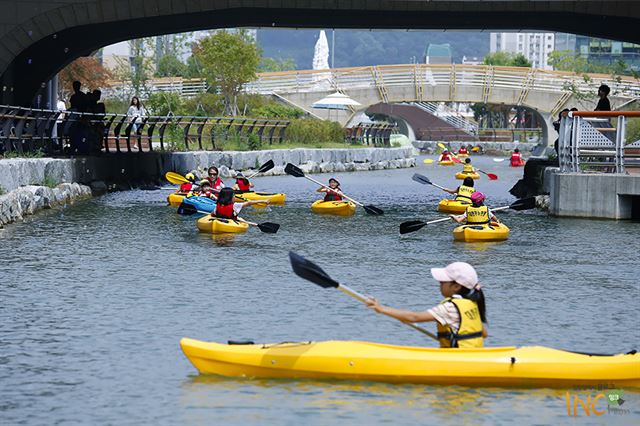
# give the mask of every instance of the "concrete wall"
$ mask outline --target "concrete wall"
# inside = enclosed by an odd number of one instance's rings
[[[550,171],[545,175],[550,191],[550,214],[557,216],[563,216],[610,219],[632,219],[632,201],[631,196],[640,197],[640,175],[600,174],[572,173],[559,173],[555,171]]]
[[[235,171],[253,169],[272,158],[276,166],[269,174],[284,174],[284,166],[289,162],[298,165],[306,165],[307,170],[316,172],[355,171],[390,168],[411,167],[415,164],[412,147],[396,148],[301,149],[236,152],[205,151],[197,152],[127,154],[68,159],[41,158],[37,159],[0,159],[0,187],[5,192],[11,191],[21,186],[30,185],[55,184],[63,182],[76,182],[88,184],[96,181],[117,182],[148,182],[157,181],[168,171],[184,173],[194,169],[205,168],[214,165],[218,166],[223,177],[228,177]]]

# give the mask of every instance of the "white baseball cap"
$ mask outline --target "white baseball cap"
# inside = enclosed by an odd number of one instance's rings
[[[473,289],[478,283],[478,277],[474,268],[469,264],[465,262],[455,262],[448,265],[444,268],[431,268],[431,273],[434,279],[440,282],[455,282],[468,289]]]

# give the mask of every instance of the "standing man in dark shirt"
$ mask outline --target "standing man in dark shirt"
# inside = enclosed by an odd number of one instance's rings
[[[70,110],[78,112],[86,112],[87,103],[86,94],[81,91],[81,83],[78,81],[73,81],[72,85],[74,93],[70,98]]]
[[[610,102],[607,96],[608,96],[610,92],[610,86],[603,84],[598,88],[598,97],[600,98],[596,107],[594,111],[611,111],[611,107]]]

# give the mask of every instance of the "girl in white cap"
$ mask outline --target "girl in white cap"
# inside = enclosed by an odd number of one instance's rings
[[[438,305],[424,312],[417,312],[397,309],[381,305],[375,298],[368,299],[366,303],[368,307],[376,311],[406,323],[437,321],[438,339],[442,348],[478,348],[483,346],[483,339],[488,337],[485,301],[476,271],[470,264],[463,262],[454,262],[443,268],[431,268],[432,277],[440,282],[440,290],[445,299]]]

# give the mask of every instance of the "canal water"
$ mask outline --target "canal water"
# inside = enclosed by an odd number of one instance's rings
[[[276,424],[280,425],[388,424],[544,424],[568,422],[564,390],[475,388],[367,383],[227,379],[200,376],[179,350],[180,337],[222,342],[245,337],[260,342],[342,339],[433,346],[433,342],[392,319],[375,314],[338,291],[324,290],[293,275],[286,254],[291,249],[322,265],[336,279],[393,306],[421,310],[440,302],[439,285],[430,277],[429,268],[460,260],[476,265],[488,298],[489,345],[541,345],[577,351],[615,353],[639,349],[638,223],[551,218],[537,211],[499,213],[499,217],[511,228],[511,238],[503,243],[467,244],[452,241],[453,222],[430,225],[413,234],[399,236],[398,224],[406,220],[439,218],[434,206],[446,193],[410,180],[413,173],[422,173],[441,185],[455,188],[454,169],[421,162],[413,169],[339,174],[343,189],[355,198],[384,209],[386,215],[374,218],[361,211],[351,218],[316,216],[309,211],[316,186],[305,179],[287,176],[255,178],[258,190],[287,192],[287,205],[243,212],[246,219],[281,223],[280,231],[273,236],[252,228],[247,234],[218,238],[198,233],[193,218],[179,216],[165,204],[166,192],[140,190],[110,194],[62,209],[45,212],[0,230],[0,417],[2,424],[133,425]],[[499,181],[490,182],[483,176],[476,186],[487,194],[490,206],[508,205],[515,200],[507,192],[523,172],[485,157],[474,160],[483,170],[499,174]],[[640,394],[628,388],[625,392],[629,414],[576,419],[581,423],[632,424],[640,419]],[[570,389],[571,394],[585,397],[593,392]],[[316,175],[325,182],[329,175]]]

